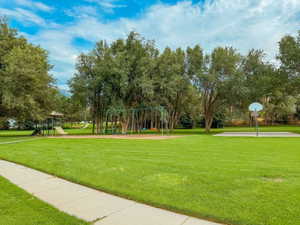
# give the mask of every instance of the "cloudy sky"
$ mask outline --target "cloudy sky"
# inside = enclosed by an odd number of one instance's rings
[[[146,39],[155,40],[157,47],[162,48],[168,46],[172,48],[191,46],[199,44],[208,52],[216,46],[232,46],[245,53],[252,48],[264,49],[270,60],[274,60],[278,49],[277,44],[281,37],[287,34],[295,35],[300,28],[300,0],[192,0],[106,0],[0,0],[0,15],[6,15],[10,20],[10,24],[17,29],[33,43],[38,44],[49,51],[51,63],[55,66],[52,72],[61,88],[66,88],[66,84],[74,72],[74,64],[79,53],[88,51],[93,47],[96,41],[103,40],[111,41],[124,37],[133,30],[142,34]]]

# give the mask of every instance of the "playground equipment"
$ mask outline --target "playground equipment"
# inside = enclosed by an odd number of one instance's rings
[[[60,135],[66,135],[69,134],[65,132],[62,127],[58,126],[57,126],[55,127],[54,128],[56,133]]]
[[[32,134],[32,136],[40,135],[45,136],[53,136],[57,134],[62,135],[68,134],[62,129],[63,119],[64,114],[53,111],[53,112],[50,113],[45,120],[39,122],[37,125],[35,130]]]
[[[170,117],[169,114],[165,108],[161,106],[156,107],[148,107],[132,108],[126,109],[119,107],[112,107],[107,110],[99,120],[97,120],[96,127],[96,134],[135,134],[159,132],[163,135],[167,132],[169,133],[169,121]],[[64,135],[68,134],[63,130],[63,114],[56,112],[52,112],[45,121],[40,121],[32,135],[52,136],[59,135]],[[87,123],[82,129],[88,127],[90,123]]]
[[[169,115],[167,111],[166,111],[164,107],[159,106],[157,107],[145,107],[125,109],[123,108],[111,108],[106,111],[104,120],[101,128],[102,134],[127,134],[140,133],[147,130],[156,131],[154,130],[160,131],[162,135],[166,132],[169,132],[168,119]]]
[[[89,124],[90,123],[85,122],[87,123],[84,123],[84,126],[79,129],[84,129],[88,128]]]

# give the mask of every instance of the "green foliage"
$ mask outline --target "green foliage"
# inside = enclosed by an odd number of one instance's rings
[[[83,105],[90,108],[93,120],[97,127],[97,133],[101,128],[107,111],[113,108],[117,108],[124,112],[134,108],[156,107],[161,106],[167,109],[170,118],[168,123],[172,129],[178,122],[180,115],[187,109],[188,101],[196,99],[198,97],[186,74],[185,61],[185,52],[180,49],[173,51],[168,48],[160,55],[159,52],[151,41],[146,41],[137,34],[132,31],[125,40],[118,40],[109,45],[104,41],[98,42],[94,50],[88,54],[80,56],[77,66],[77,73],[74,78],[70,81],[71,90],[73,97]],[[124,113],[119,118],[122,126],[122,130],[126,130],[129,125],[130,118],[128,114]]]
[[[194,122],[190,115],[186,114],[184,114],[184,115],[180,117],[180,126],[185,129],[192,129],[194,127],[195,123],[195,120]]]
[[[211,55],[204,55],[200,47],[197,46],[193,49],[189,48],[187,51],[189,68],[188,72],[195,86],[201,94],[202,102],[202,112],[204,117],[206,130],[209,131],[212,125],[214,116],[219,112],[221,112],[225,105],[233,104],[240,98],[242,90],[239,85],[242,81],[242,74],[240,70],[240,65],[242,57],[232,48],[215,48]]]
[[[48,56],[47,52],[38,46],[35,46],[27,42],[25,38],[19,36],[16,30],[9,28],[5,20],[1,19],[0,22],[0,112],[1,116],[8,118],[14,118],[22,121],[27,119],[38,120],[43,119],[49,112],[53,106],[53,97],[56,90],[54,87],[54,80],[48,72],[53,67],[48,64]]]
[[[261,50],[250,50],[248,54],[244,56],[231,47],[219,47],[214,49],[211,54],[205,54],[200,46],[188,47],[186,51],[179,48],[175,50],[166,47],[160,54],[153,42],[144,40],[137,33],[131,32],[125,40],[121,39],[116,41],[109,45],[104,41],[98,42],[94,50],[88,54],[81,55],[77,65],[77,73],[70,83],[73,95],[72,99],[79,102],[83,107],[90,109],[94,123],[101,127],[105,112],[110,108],[121,108],[125,111],[132,108],[163,106],[169,113],[169,128],[175,128],[181,116],[185,114],[192,116],[194,120],[202,116],[205,120],[205,125],[207,132],[211,128],[214,117],[221,113],[226,116],[227,120],[237,116],[244,119],[249,120],[248,105],[256,100],[260,102],[266,107],[263,113],[266,123],[272,123],[276,120],[289,117],[295,113],[300,81],[299,68],[299,43],[300,37],[285,36],[279,44],[280,52],[278,58],[281,62],[280,68],[265,60],[265,53]],[[125,114],[120,120],[123,127],[128,127],[128,119]]]
[[[287,92],[295,95],[299,95],[300,81],[300,30],[297,37],[287,36],[283,37],[279,43],[279,52],[278,59],[280,60],[281,64],[280,71],[282,75],[282,76],[286,78],[286,84],[288,87]]]
[[[300,71],[300,30],[297,37],[287,36],[283,37],[280,42],[279,45],[280,55],[279,53],[278,59],[281,61],[283,70],[284,69],[288,71],[286,72],[296,73],[293,75],[299,75]]]
[[[1,129],[5,130],[9,129],[9,120],[8,122],[7,118],[0,118],[0,130],[3,130]]]
[[[80,102],[73,98],[68,96],[66,96],[58,92],[55,96],[55,109],[59,112],[63,114],[63,119],[70,122],[73,121],[85,121],[89,119],[88,117],[88,113],[86,112],[86,108],[81,106]]]

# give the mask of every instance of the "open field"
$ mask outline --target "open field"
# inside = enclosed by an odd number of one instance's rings
[[[258,129],[262,132],[289,132],[300,133],[300,126],[291,126],[288,125],[284,126],[262,126]],[[216,129],[212,129],[211,132],[212,134],[224,132],[254,132],[256,128],[246,127],[224,127],[226,128]],[[31,135],[33,131],[31,130],[22,131],[14,130],[0,130],[0,137],[10,137],[23,136],[27,136]],[[205,134],[205,130],[202,128],[197,128],[195,129],[176,129],[169,133],[171,134],[178,135]],[[92,134],[92,129],[90,128],[83,128],[85,129],[79,128],[74,128],[72,129],[65,129],[66,132],[70,135],[88,135]],[[146,130],[147,131],[143,131],[143,134],[154,134],[161,135],[161,132],[158,132]],[[166,130],[164,134],[168,134]]]
[[[0,224],[7,225],[34,225],[38,224],[47,225],[83,225],[87,225],[87,223],[61,212],[45,203],[41,201],[17,187],[5,179],[0,176],[0,189],[1,187],[0,196]]]
[[[224,223],[238,225],[295,225],[300,224],[300,210],[299,206],[300,198],[300,139],[278,138],[266,138],[262,139],[250,138],[214,137],[210,135],[187,135],[178,139],[162,140],[129,140],[107,139],[42,139],[8,145],[0,145],[0,158],[16,162],[104,191],[160,207]],[[203,130],[176,130],[175,134],[199,134]],[[287,131],[300,132],[299,127],[277,127],[278,131]],[[237,131],[245,131],[246,128],[233,128]],[[262,128],[266,131],[274,131],[274,128]]]
[[[8,137],[0,137],[0,144],[5,144],[18,142],[31,140],[32,138],[32,140],[36,140],[36,138],[34,138],[27,136],[18,136],[12,137],[14,136],[10,136]]]
[[[273,127],[267,126],[263,126],[258,129],[262,132],[291,132],[300,133],[300,126],[290,126],[286,125],[288,126],[271,126]],[[211,133],[230,132],[251,132],[255,131],[255,128],[247,127],[224,127],[226,128],[218,129],[213,129],[212,128]],[[178,129],[174,130],[169,134],[180,135],[201,134],[205,134],[205,130],[201,128],[197,128],[195,129]],[[68,134],[73,135],[81,135],[90,134],[92,133],[92,129],[88,128],[86,129],[67,129],[65,130]],[[147,134],[156,134],[160,135],[162,133],[158,132],[155,132],[146,130],[142,133]],[[166,130],[165,133],[167,134]]]
[[[12,138],[23,136],[27,136],[31,135],[33,131],[29,130],[23,130],[25,131],[21,130],[22,131],[18,130],[0,130],[0,138],[5,137],[14,137]]]

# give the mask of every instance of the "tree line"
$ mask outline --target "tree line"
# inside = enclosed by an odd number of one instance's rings
[[[183,115],[188,115],[194,118],[202,116],[205,122],[205,130],[209,131],[215,118],[219,116],[228,117],[232,116],[249,117],[248,106],[251,102],[258,101],[265,105],[264,116],[266,123],[271,123],[295,112],[299,102],[300,68],[300,31],[297,37],[287,36],[283,37],[279,44],[278,64],[273,64],[266,60],[266,54],[261,50],[252,49],[245,55],[240,54],[237,50],[231,47],[217,47],[209,54],[204,52],[202,47],[198,45],[193,47],[172,49],[167,47],[162,51],[157,49],[154,42],[146,40],[136,33],[132,31],[126,39],[119,39],[109,44],[103,40],[97,43],[94,49],[90,53],[80,55],[76,66],[77,72],[70,82],[72,97],[85,108],[90,108],[92,119],[97,131],[101,130],[102,121],[106,111],[112,108],[130,109],[134,108],[163,106],[168,112],[170,129],[175,128]],[[122,122],[126,125],[126,117]]]
[[[170,129],[176,128],[182,118],[190,117],[194,120],[203,120],[206,130],[210,130],[214,120],[240,118],[249,119],[248,106],[251,102],[258,101],[264,105],[265,109],[262,115],[267,123],[272,123],[292,115],[299,113],[300,62],[300,32],[294,37],[289,35],[282,38],[278,44],[279,51],[276,63],[272,63],[266,59],[266,54],[261,50],[252,49],[245,56],[232,47],[217,47],[207,54],[199,44],[192,47],[172,49],[168,47],[162,50],[157,48],[154,41],[146,40],[137,33],[132,32],[124,39],[119,39],[109,43],[104,40],[97,42],[94,48],[89,52],[78,57],[76,68],[76,72],[69,82],[71,96],[65,96],[59,93],[55,80],[50,72],[53,66],[49,64],[48,53],[42,47],[31,44],[14,29],[10,28],[6,20],[2,18],[0,22],[0,119],[5,120],[12,118],[21,121],[31,120],[36,122],[45,119],[52,110],[64,113],[69,120],[93,120],[93,133],[100,133],[103,128],[103,121],[107,121],[107,112],[114,110],[122,112],[127,112],[132,109],[145,109],[163,107],[168,113],[168,119],[167,124]],[[129,126],[131,120],[127,113],[120,113],[118,120],[124,130]],[[151,118],[152,114],[144,114],[143,118]],[[151,126],[160,123],[152,121]]]

